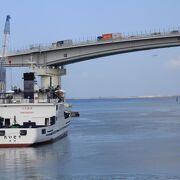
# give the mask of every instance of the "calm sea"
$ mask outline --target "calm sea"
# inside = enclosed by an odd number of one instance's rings
[[[0,180],[62,180],[127,180],[166,180],[164,179],[175,180],[180,179],[180,102],[178,103],[175,98],[162,98],[160,99],[119,99],[79,100],[72,100],[69,102],[73,104],[73,109],[79,111],[81,114],[80,118],[73,119],[70,127],[69,134],[67,137],[54,143],[34,148],[0,149]]]

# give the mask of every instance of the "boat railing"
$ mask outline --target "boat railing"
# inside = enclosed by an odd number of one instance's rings
[[[33,104],[44,103],[56,103],[60,101],[57,99],[12,99],[4,98],[0,98],[0,104],[30,104],[35,103]]]

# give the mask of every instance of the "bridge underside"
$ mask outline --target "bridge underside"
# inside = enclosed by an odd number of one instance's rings
[[[89,57],[84,56],[80,57],[78,55],[77,59],[76,57],[70,58],[68,58],[64,60],[61,60],[60,63],[58,59],[55,63],[55,60],[53,66],[59,66],[71,64],[80,62],[94,59],[110,56],[115,55],[128,53],[140,51],[144,51],[163,48],[177,47],[180,46],[179,44],[177,45],[173,45],[171,44],[170,46],[158,47],[149,48],[145,48],[145,47],[140,49],[140,46],[139,49],[134,49],[136,48],[123,50],[120,51],[120,49],[113,49],[113,53],[112,51],[107,51],[102,54],[98,54],[94,55],[94,53],[86,55]],[[47,64],[47,65],[51,66],[52,64],[51,63]]]

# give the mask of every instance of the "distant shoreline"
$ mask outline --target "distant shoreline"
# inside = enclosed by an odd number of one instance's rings
[[[175,98],[179,97],[180,99],[180,95],[170,95],[168,96],[137,96],[121,97],[97,97],[81,98],[67,98],[67,100],[104,100],[119,99],[153,99],[168,98]]]

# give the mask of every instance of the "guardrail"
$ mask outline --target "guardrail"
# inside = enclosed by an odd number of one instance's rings
[[[56,47],[53,44],[55,43],[50,43],[45,45],[41,44],[36,44],[32,45],[31,44],[29,48],[27,48],[15,50],[10,51],[9,54],[10,55],[25,53],[35,52],[39,52],[47,50],[59,49],[60,48],[73,47],[83,45],[87,45],[100,43],[105,42],[112,42],[117,41],[132,40],[141,39],[153,37],[170,37],[179,35],[180,37],[180,29],[179,28],[175,29],[169,29],[169,31],[155,31],[148,33],[139,33],[128,35],[130,34],[120,33],[123,35],[119,38],[114,38],[106,40],[99,40],[96,38],[93,39],[93,38],[85,40],[84,39],[81,41],[72,41],[72,44],[66,44]]]

